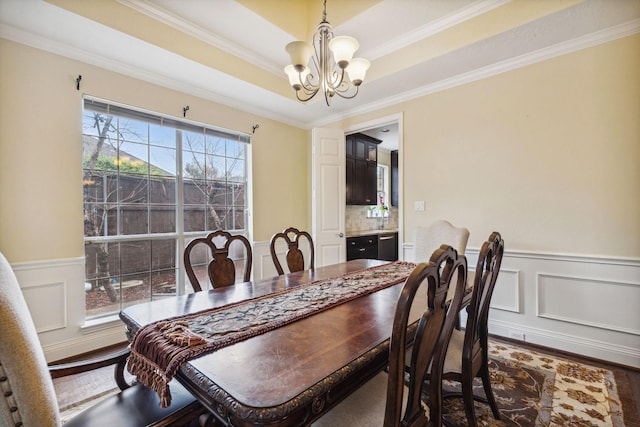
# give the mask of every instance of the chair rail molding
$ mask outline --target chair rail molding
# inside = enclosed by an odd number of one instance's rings
[[[640,368],[640,341],[639,316],[632,303],[640,301],[640,259],[616,257],[517,251],[505,251],[501,272],[494,292],[488,328],[492,334],[524,340],[528,342],[634,367]],[[84,290],[84,257],[16,263],[12,265],[32,313],[47,360],[52,361],[126,341],[123,325],[119,319],[97,325],[88,325],[84,318],[84,299],[79,297]],[[254,242],[253,279],[276,276],[269,250],[269,241]],[[479,248],[467,248],[466,253],[471,269],[475,266]],[[401,259],[413,260],[413,245],[404,243]]]

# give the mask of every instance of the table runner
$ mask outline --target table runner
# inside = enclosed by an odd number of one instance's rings
[[[317,281],[264,296],[194,313],[155,322],[140,328],[132,340],[128,369],[141,383],[157,392],[160,397],[160,405],[165,408],[171,403],[171,397],[168,384],[182,364],[191,359],[293,322],[346,302],[404,281],[415,267],[415,264],[401,261],[347,273],[341,276]]]

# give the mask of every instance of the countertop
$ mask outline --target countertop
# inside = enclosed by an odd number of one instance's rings
[[[398,233],[398,228],[390,228],[386,229],[364,230],[353,230],[345,232],[347,238],[353,237],[357,237],[371,235],[387,234],[394,233]]]

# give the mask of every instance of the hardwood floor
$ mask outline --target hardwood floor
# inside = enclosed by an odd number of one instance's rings
[[[59,378],[53,380],[59,407],[63,409],[79,404],[98,396],[103,395],[117,388],[114,378],[114,366],[108,366],[93,371]],[[80,355],[55,362],[56,363],[64,363],[87,359],[110,353],[126,347],[129,344],[125,342],[117,345],[104,348],[93,352]]]

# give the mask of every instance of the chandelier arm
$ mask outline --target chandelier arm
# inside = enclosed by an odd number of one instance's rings
[[[296,92],[301,92],[311,96],[311,97],[317,93],[319,89],[319,87],[309,86],[303,86]]]
[[[318,90],[319,86],[313,84],[312,80],[314,79],[314,75],[310,73],[308,74],[303,82],[302,78],[302,74],[300,72],[299,77],[299,78],[301,85],[301,89],[309,93],[309,92],[313,92]]]
[[[341,91],[344,92],[349,90],[349,84],[344,80],[345,70],[343,69],[339,72],[335,71],[330,74],[332,78],[327,80],[327,86],[334,91],[339,92]],[[345,89],[340,89],[342,85],[346,86]]]
[[[309,92],[304,91],[305,96],[303,98],[301,95],[301,91],[296,91],[296,97],[299,101],[304,102],[308,101],[315,96],[318,91],[318,89],[313,90],[315,91]]]
[[[345,94],[347,91],[348,90],[352,88],[353,87],[350,87],[346,90],[342,91],[336,91],[335,93],[342,98],[347,99],[351,99],[355,97],[358,94],[359,88],[358,86],[354,86],[355,90],[353,94],[351,95],[347,95]]]

